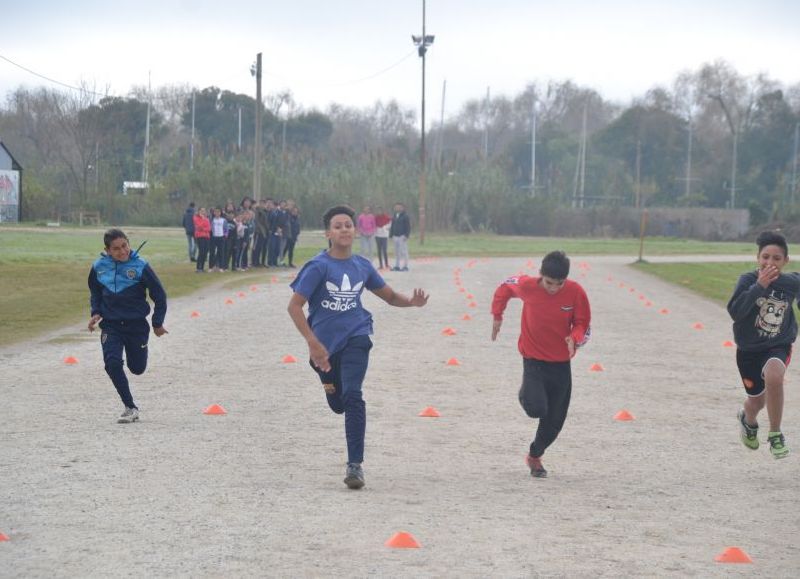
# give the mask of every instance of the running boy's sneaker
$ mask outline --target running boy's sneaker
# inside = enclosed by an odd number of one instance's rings
[[[344,482],[348,488],[356,490],[362,488],[365,484],[365,480],[363,470],[360,463],[348,463],[347,466],[346,476]]]
[[[741,441],[748,448],[754,450],[759,449],[758,430],[758,425],[751,426],[746,422],[744,409],[743,409],[738,412],[737,416],[739,420]]]
[[[119,423],[131,423],[139,420],[139,413],[138,409],[134,408],[126,408],[124,412],[120,416],[117,421]]]
[[[542,462],[540,457],[534,457],[529,454],[526,457],[526,463],[530,470],[531,476],[537,478],[547,478],[547,470],[543,467]]]
[[[780,432],[770,432],[768,436],[768,440],[770,444],[770,449],[771,453],[775,459],[785,458],[789,453],[789,449],[785,442],[784,435]]]

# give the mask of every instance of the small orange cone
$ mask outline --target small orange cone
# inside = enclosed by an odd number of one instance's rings
[[[253,292],[254,292],[258,291],[258,287],[254,285],[250,287],[250,291]]]
[[[753,561],[744,551],[737,547],[727,547],[720,555],[716,556],[714,560],[721,563],[752,563]]]
[[[734,347],[734,343],[731,341],[724,341],[722,345],[724,347],[729,348]]]
[[[297,360],[294,356],[286,354],[282,359],[282,363],[295,363],[298,361]]]
[[[385,542],[385,547],[396,548],[421,548],[419,543],[412,534],[405,532],[397,532]]]
[[[204,414],[209,415],[222,415],[227,414],[223,407],[217,404],[212,404],[203,411]]]
[[[466,299],[472,300],[474,299],[474,295],[470,293],[469,292],[466,296]]]
[[[440,417],[441,415],[437,409],[431,406],[430,406],[423,409],[417,416],[424,417]]]
[[[3,533],[0,532],[0,542],[7,541],[11,540],[10,539],[8,536]]]
[[[192,311],[190,315],[191,318],[195,318],[200,317],[200,313],[197,311]]]
[[[456,366],[460,365],[460,363],[457,358],[454,358],[454,357],[447,360],[446,364],[450,366]]]
[[[64,358],[64,363],[68,365],[74,365],[78,363],[78,359],[72,356],[69,356]]]
[[[276,277],[272,277],[271,279],[271,283],[276,283],[278,282],[278,278]]]
[[[443,329],[441,333],[444,335],[451,336],[456,335],[457,331],[450,327],[447,327]]]
[[[468,321],[472,319],[473,318],[469,315],[471,314],[465,314],[462,316],[462,320]]]
[[[646,307],[650,307],[652,306],[652,302],[650,301],[646,301],[645,304]]]
[[[246,294],[243,292],[238,292],[237,295],[238,297],[242,298],[246,297]]]
[[[704,325],[702,323],[698,322],[696,322],[693,326],[694,329],[700,330],[704,329]]]
[[[635,288],[631,287],[630,289],[629,287],[629,292],[632,293],[634,293],[636,291]]]
[[[669,310],[665,308],[664,308],[660,310],[659,313],[664,314],[668,314],[669,312]]]
[[[234,302],[231,298],[227,298],[225,301],[225,303],[226,305],[230,305],[234,303]]]
[[[623,409],[616,413],[613,418],[617,421],[632,421],[636,418],[626,410]]]
[[[468,304],[468,307],[474,308],[477,307],[477,303],[473,301]]]
[[[459,292],[461,293],[465,293],[466,291],[466,290],[463,286],[459,286]]]
[[[594,363],[590,366],[589,370],[593,372],[599,372],[604,371],[604,367],[599,363]]]

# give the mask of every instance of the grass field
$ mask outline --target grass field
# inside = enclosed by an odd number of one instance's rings
[[[652,274],[668,282],[685,287],[722,304],[726,304],[730,297],[740,275],[755,268],[755,260],[738,262],[684,263],[664,263],[660,264],[646,263],[635,264],[634,267],[642,271]]]
[[[102,250],[102,228],[52,228],[17,226],[2,226],[0,233],[0,346],[30,338],[52,329],[69,324],[77,324],[88,315],[88,291],[86,282],[90,265]],[[628,255],[634,258],[638,255],[639,241],[634,239],[577,239],[533,238],[484,234],[463,235],[447,234],[429,234],[423,247],[416,237],[410,241],[411,257],[432,256],[539,256],[554,249],[562,249],[572,255]],[[197,276],[186,258],[186,239],[181,229],[129,227],[126,231],[134,248],[148,240],[141,253],[154,267],[172,298],[183,296],[211,284],[242,285],[265,275],[264,270],[219,276]],[[645,255],[693,254],[743,254],[743,262],[752,251],[751,243],[721,243],[658,238],[646,240]],[[303,231],[296,252],[296,261],[299,265],[326,245],[321,231]],[[725,280],[727,292],[737,277],[720,272],[720,281]],[[708,267],[698,265],[697,278],[707,278]],[[643,265],[649,271],[670,270],[670,266]],[[704,293],[706,283],[690,281],[692,288]],[[694,279],[681,273],[675,273],[678,283]]]

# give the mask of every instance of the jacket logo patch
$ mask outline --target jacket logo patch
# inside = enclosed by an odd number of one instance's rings
[[[126,276],[130,279],[132,280],[135,279],[136,275],[136,270],[134,269],[128,269],[126,272]]]
[[[559,308],[563,311],[571,311],[575,308],[572,306],[562,306]]]
[[[508,277],[504,282],[504,284],[517,285],[519,282],[519,278],[517,277]]]

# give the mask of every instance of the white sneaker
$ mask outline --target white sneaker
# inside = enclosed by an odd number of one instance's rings
[[[119,423],[131,423],[139,420],[139,413],[138,409],[134,408],[126,408],[124,412],[120,416],[117,421]]]

